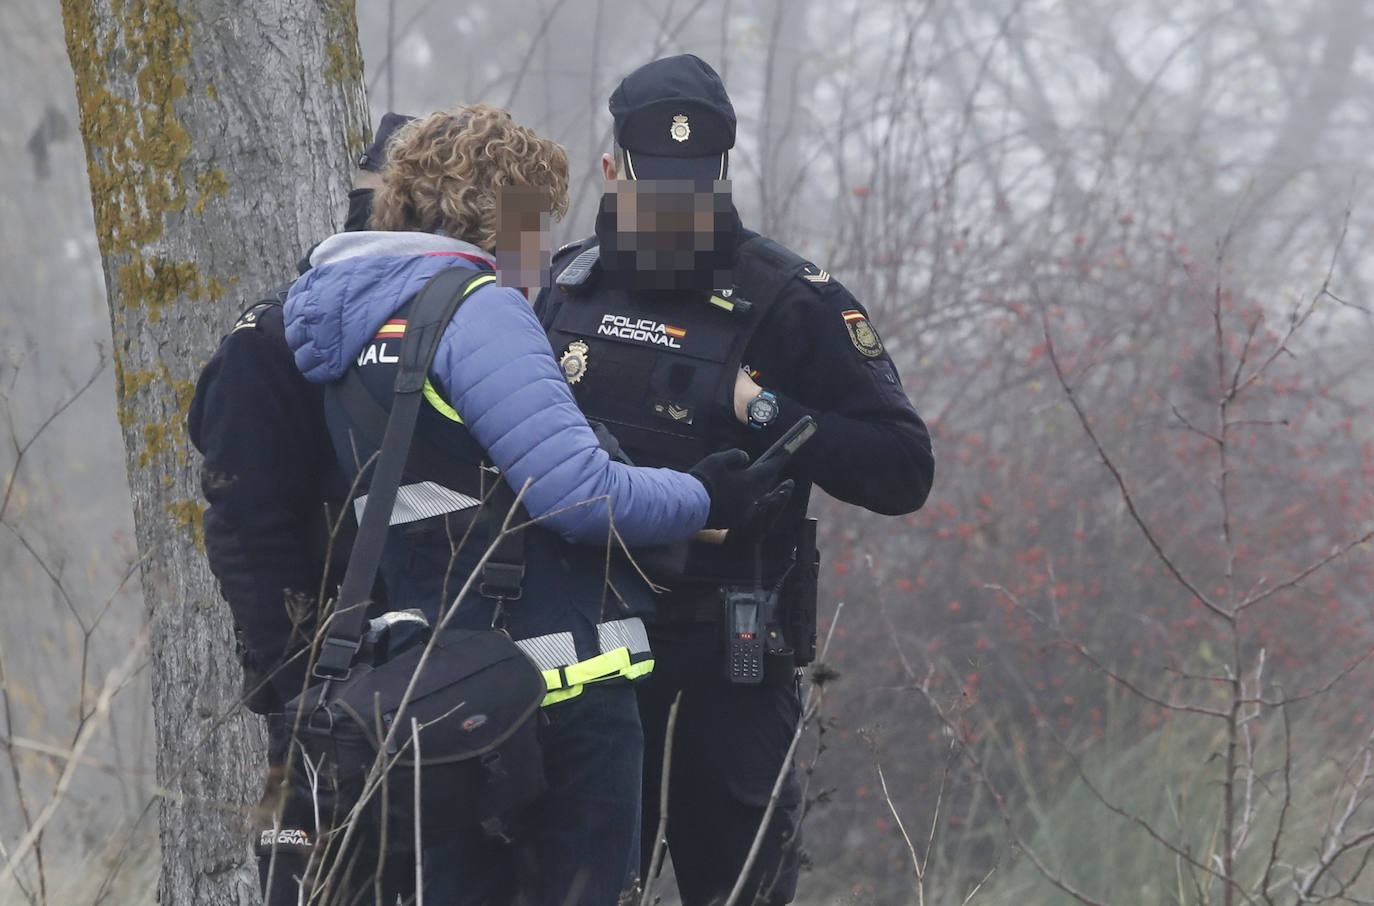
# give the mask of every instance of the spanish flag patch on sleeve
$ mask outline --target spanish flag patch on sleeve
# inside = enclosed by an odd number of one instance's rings
[[[407,321],[404,319],[390,319],[377,331],[376,338],[381,339],[392,337],[399,337],[405,335]]]
[[[853,344],[863,355],[870,357],[877,357],[883,353],[884,348],[880,339],[862,311],[856,310],[843,311],[842,316]]]

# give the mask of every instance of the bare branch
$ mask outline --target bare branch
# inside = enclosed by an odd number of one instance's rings
[[[1270,851],[1260,884],[1261,894],[1268,906],[1274,906],[1270,893],[1272,874],[1279,861],[1279,847],[1284,831],[1285,824],[1292,801],[1292,730],[1290,716],[1286,707],[1280,707],[1284,733],[1284,759],[1282,763],[1283,793],[1282,802],[1275,830],[1271,839]]]
[[[16,451],[16,459],[5,479],[4,497],[0,501],[0,521],[4,518],[10,501],[17,475],[25,455],[32,446],[57,419],[92,387],[106,366],[105,352],[103,346],[97,344],[98,362],[90,375],[69,397],[60,403],[40,424],[29,438],[21,444],[16,437],[13,439]],[[10,429],[13,433],[13,423]]]
[[[878,753],[876,737],[871,731],[861,731],[861,735],[869,745],[873,755],[875,768],[880,784],[884,799],[908,849],[916,875],[918,905],[924,906],[924,868],[921,859],[917,853],[913,842],[892,799]],[[935,813],[937,817],[932,820],[932,829],[931,834],[933,839],[935,823],[938,819],[939,807],[937,802]],[[927,856],[931,852],[928,845]],[[943,792],[943,779],[940,790]]]
[[[1254,902],[1253,898],[1240,887],[1239,883],[1220,868],[1213,868],[1193,857],[1189,849],[1170,841],[1149,822],[1114,803],[1105,796],[1089,778],[1080,758],[1066,747],[1060,747],[1074,763],[1077,774],[1092,795],[1108,810],[1140,828],[1158,844],[1195,869],[1221,882],[1229,888],[1239,892],[1247,902]],[[1202,897],[1199,902],[1206,901]]]
[[[552,7],[546,9],[540,19],[537,29],[530,42],[530,47],[520,56],[521,60],[520,66],[515,75],[503,107],[510,109],[513,106],[524,78],[528,72],[530,63],[535,57],[534,50],[546,37],[550,29],[552,21],[567,0],[554,0]]]
[[[148,633],[146,627],[119,666],[109,674],[95,706],[95,718],[85,726],[72,747],[72,753],[63,769],[49,801],[28,828],[4,865],[0,865],[0,884],[10,878],[19,864],[36,842],[64,799],[76,770],[99,727],[108,715],[112,698],[132,673],[147,643]]]
[[[1260,696],[1240,700],[1242,704],[1256,703],[1268,707],[1282,707],[1286,705],[1293,704],[1318,696],[1329,691],[1361,665],[1374,656],[1374,648],[1363,653],[1325,682],[1311,690],[1281,699],[1271,699]]]
[[[643,890],[639,906],[650,906],[653,888],[658,876],[661,866],[662,857],[666,847],[666,836],[669,807],[669,784],[671,773],[672,745],[675,732],[676,721],[682,693],[680,689],[675,696],[669,711],[666,726],[663,755],[661,765],[659,800],[659,817],[651,860],[646,877],[642,880]]]
[[[1199,714],[1210,717],[1224,719],[1228,712],[1198,706],[1164,700],[1145,691],[1136,683],[1117,673],[1102,662],[1084,645],[1068,638],[1061,633],[1057,633],[1055,641],[1073,650],[1115,682],[1140,698],[1158,706],[1176,711]],[[985,584],[984,587],[998,591],[1010,600],[1015,607],[1041,625],[1046,625],[1042,617],[1024,605],[1004,587],[994,584]]]
[[[1121,473],[1099,439],[1065,375],[1054,345],[1047,318],[1042,307],[1041,319],[1047,354],[1057,378],[1084,431],[1094,446],[1100,460],[1112,475],[1118,487],[1119,493],[1133,520],[1160,561],[1175,579],[1211,612],[1229,623],[1235,620],[1235,616],[1213,602],[1210,596],[1185,576],[1162,547],[1155,534],[1136,507],[1134,497],[1128,489]]]
[[[1185,428],[1215,444],[1220,445],[1222,442],[1221,438],[1193,424],[1179,409],[1177,405],[1171,404],[1170,409],[1174,416],[1183,424]]]
[[[6,521],[0,523],[13,534],[21,546],[37,563],[42,571],[46,575],[84,633],[88,633],[88,626],[70,595],[57,571],[32,544],[19,528]]]
[[[1337,296],[1327,289],[1324,295],[1341,305],[1364,313],[1374,315],[1374,309],[1369,308],[1347,300]]]
[[[1334,550],[1301,570],[1283,582],[1246,596],[1237,606],[1238,613],[1280,592],[1296,586],[1305,579],[1327,565],[1343,556],[1353,549],[1374,539],[1374,528],[1361,536]]]
[[[1232,384],[1225,394],[1224,401],[1229,402],[1264,375],[1280,355],[1289,353],[1287,345],[1315,311],[1320,299],[1328,294],[1338,256],[1348,233],[1352,210],[1348,205],[1345,210],[1341,229],[1332,251],[1329,264],[1322,284],[1305,306],[1297,308],[1291,313],[1288,326],[1267,357],[1247,376]]]
[[[1370,843],[1374,843],[1374,827],[1356,833],[1353,837],[1345,838],[1346,827],[1362,803],[1374,768],[1374,751],[1370,750],[1374,742],[1374,731],[1364,740],[1362,766],[1359,777],[1352,782],[1351,789],[1344,808],[1331,826],[1327,836],[1327,842],[1317,863],[1304,878],[1297,890],[1300,902],[1311,902],[1316,885],[1342,855]]]

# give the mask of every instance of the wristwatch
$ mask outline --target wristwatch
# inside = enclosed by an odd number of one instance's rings
[[[748,423],[752,429],[760,430],[771,424],[779,414],[780,407],[776,397],[771,391],[763,390],[748,403],[746,409]]]

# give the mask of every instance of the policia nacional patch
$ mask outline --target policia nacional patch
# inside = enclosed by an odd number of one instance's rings
[[[877,357],[883,353],[884,348],[880,339],[862,311],[850,310],[841,313],[853,344],[863,355],[870,357]]]

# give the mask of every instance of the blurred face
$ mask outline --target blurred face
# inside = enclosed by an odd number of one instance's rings
[[[619,272],[633,271],[638,289],[707,289],[731,286],[728,262],[733,258],[734,219],[729,180],[608,180],[602,201],[601,220],[608,228],[602,236],[603,258],[609,268]]]
[[[553,206],[552,194],[546,189],[504,185],[498,189],[495,248],[496,266],[499,284],[503,286],[532,288],[548,286],[552,252],[550,233],[550,212]]]
[[[676,243],[696,250],[708,251],[714,248],[716,210],[728,211],[730,192],[728,181],[715,181],[698,186],[690,180],[616,180],[609,184],[607,191],[614,198],[619,233],[634,243],[640,240],[649,248],[674,248]]]

